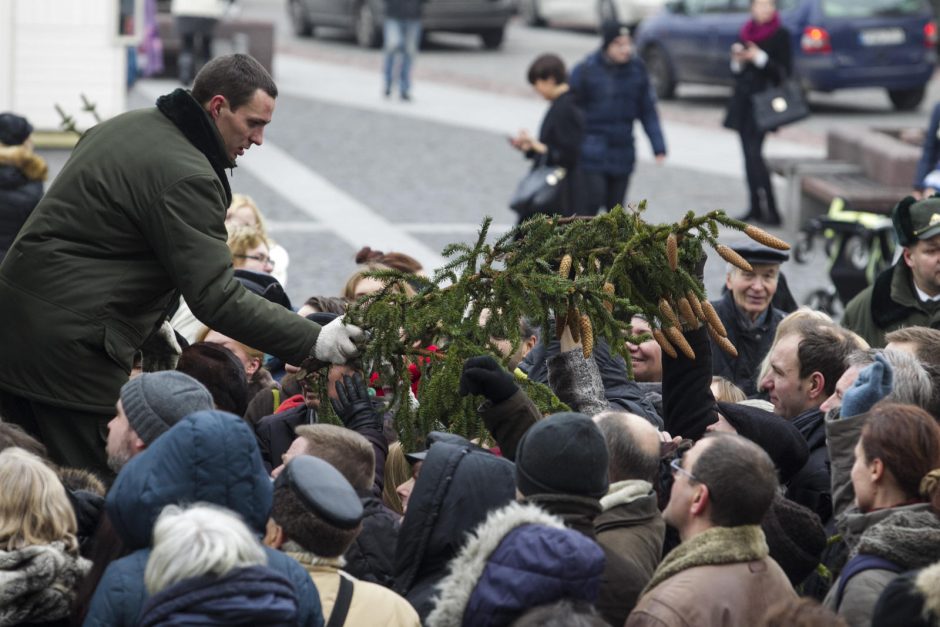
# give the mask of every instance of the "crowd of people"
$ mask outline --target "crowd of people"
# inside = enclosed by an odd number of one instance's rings
[[[310,296],[300,307],[285,295],[289,258],[265,230],[262,206],[231,190],[225,170],[262,138],[274,112],[277,88],[258,62],[239,54],[212,59],[196,76],[192,91],[176,90],[151,108],[124,114],[90,129],[8,249],[0,274],[0,624],[171,625],[723,625],[937,625],[940,620],[940,331],[931,327],[940,287],[935,258],[940,246],[940,199],[904,199],[893,212],[903,254],[884,285],[876,281],[838,324],[821,313],[795,307],[782,275],[788,255],[753,243],[735,248],[751,269],[729,264],[724,293],[707,306],[738,350],[730,357],[700,324],[681,328],[696,360],[650,337],[656,320],[632,318],[631,369],[601,337],[589,354],[567,326],[560,336],[522,317],[518,343],[492,338],[500,352],[468,358],[451,393],[473,399],[487,432],[477,441],[439,430],[400,441],[387,388],[356,359],[365,333],[343,317],[358,299],[385,286],[368,272],[390,268],[417,277],[425,270],[407,254],[362,248],[342,294]],[[556,104],[568,93],[556,59],[547,58],[532,76]],[[545,384],[570,410],[544,415],[526,393],[527,380]],[[413,367],[411,385],[416,398],[433,371]],[[593,81],[587,68],[572,81]],[[627,182],[606,179],[608,191]],[[611,46],[626,34],[609,32]]]

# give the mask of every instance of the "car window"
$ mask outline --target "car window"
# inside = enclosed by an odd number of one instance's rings
[[[822,0],[823,14],[830,17],[883,17],[913,15],[919,14],[925,11],[925,6],[923,0]]]
[[[691,14],[714,13],[724,13],[730,10],[729,0],[686,0],[686,6],[687,12]]]

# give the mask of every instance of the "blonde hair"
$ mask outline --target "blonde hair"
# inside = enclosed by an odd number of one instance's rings
[[[268,248],[268,252],[270,253],[271,244],[260,229],[250,227],[237,226],[229,228],[227,244],[233,257],[233,266],[237,268],[244,266],[244,260],[235,258],[238,255],[246,255],[248,251],[263,244]]]
[[[389,446],[384,472],[383,500],[388,507],[400,514],[404,514],[404,509],[397,491],[397,487],[412,478],[411,468],[400,442],[396,441]]]
[[[226,213],[226,219],[228,219],[229,214],[241,208],[248,207],[251,211],[255,220],[255,229],[259,230],[265,238],[267,235],[267,230],[266,225],[260,210],[254,200],[249,195],[238,193],[232,193],[232,201]]]
[[[254,566],[264,566],[267,562],[267,557],[261,545],[241,519],[233,512],[222,507],[206,503],[197,503],[185,509],[172,504],[164,508],[154,525],[152,550],[148,559],[144,575],[147,591],[152,595],[178,582],[195,577],[211,574],[220,577],[234,570]]]
[[[744,392],[732,382],[721,376],[712,376],[712,385],[717,387],[715,397],[715,401],[737,403],[743,401],[747,398]]]
[[[355,293],[357,285],[365,278],[366,273],[384,270],[392,270],[389,266],[383,264],[370,262],[359,266],[348,279],[344,287],[342,295],[345,300],[351,303],[355,302],[357,298]],[[399,282],[395,285],[398,291],[412,297],[415,293],[414,288],[406,282]]]
[[[0,546],[5,550],[15,550],[34,545],[48,544],[57,541],[63,541],[71,552],[77,552],[77,522],[75,514],[64,487],[54,471],[38,457],[18,447],[11,447],[0,452],[0,542]]]

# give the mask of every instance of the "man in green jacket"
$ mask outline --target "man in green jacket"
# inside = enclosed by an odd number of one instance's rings
[[[895,265],[879,274],[873,284],[860,293],[848,303],[842,322],[843,326],[859,334],[873,347],[884,347],[886,333],[902,327],[917,326],[940,328],[940,198],[934,197],[919,201],[907,196],[893,209],[892,218],[899,244],[903,247],[902,257]]]
[[[136,351],[161,327],[169,310],[182,295],[200,321],[226,335],[295,364],[311,357],[322,362],[344,363],[354,354],[361,330],[338,319],[324,328],[246,290],[234,276],[223,221],[232,196],[225,171],[252,145],[262,145],[264,128],[272,119],[278,89],[265,69],[250,56],[238,54],[213,59],[197,76],[191,92],[179,89],[158,99],[156,107],[128,112],[96,126],[83,135],[66,165],[19,234],[0,267],[0,416],[42,439],[55,463],[107,472],[105,448],[106,424],[114,414],[121,387],[128,379]]]

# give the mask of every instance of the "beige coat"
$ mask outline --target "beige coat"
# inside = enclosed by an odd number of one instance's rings
[[[766,543],[759,527],[737,527],[733,528],[714,528],[700,535],[716,532],[735,539],[736,547],[724,542],[709,542],[693,554],[686,551],[679,564],[667,557],[654,575],[653,582],[659,581],[642,596],[626,622],[626,627],[750,627],[761,624],[761,620],[769,607],[782,600],[795,599],[796,595],[786,575],[776,562],[767,555]],[[715,563],[733,558],[737,554],[763,557],[725,563]],[[675,573],[662,580],[664,570]],[[688,542],[693,544],[701,536],[697,536]],[[683,550],[681,545],[674,552]]]
[[[361,627],[420,627],[420,622],[417,612],[404,598],[392,591],[379,585],[356,579],[339,569],[339,561],[315,558],[312,554],[288,552],[289,556],[298,561],[310,574],[319,593],[325,623],[329,621],[339,590],[340,577],[345,577],[354,583],[353,594],[345,624],[350,626]]]

